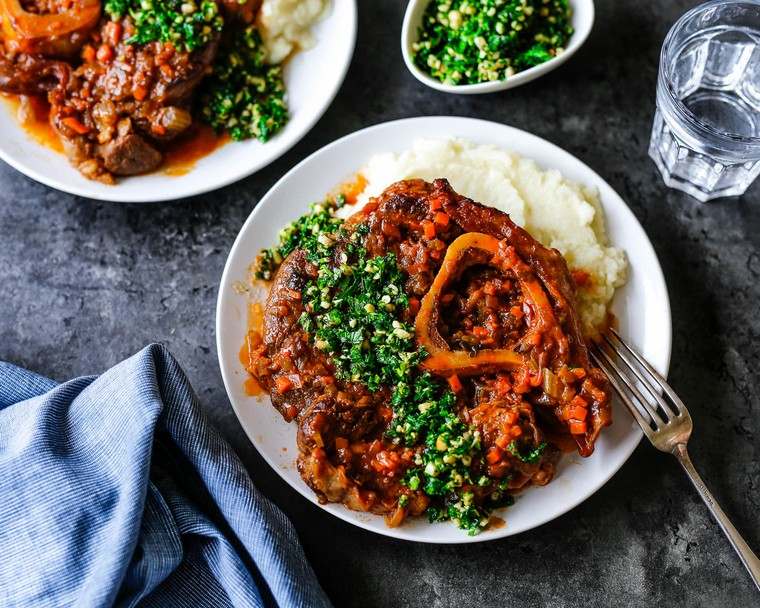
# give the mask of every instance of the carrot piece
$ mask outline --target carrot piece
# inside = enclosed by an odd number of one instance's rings
[[[588,401],[579,395],[575,395],[570,402],[570,407],[588,408]]]
[[[62,120],[62,123],[72,130],[78,134],[83,135],[89,132],[90,128],[74,117],[67,117]]]
[[[343,185],[342,192],[347,204],[356,204],[358,197],[365,189],[368,182],[364,175],[357,173],[353,181]]]
[[[81,55],[84,62],[90,63],[94,61],[96,57],[96,52],[94,48],[90,45],[86,45],[83,49]]]
[[[520,319],[524,316],[524,313],[521,307],[515,305],[510,308],[510,314],[515,318],[519,320]]]
[[[457,375],[453,375],[448,378],[448,382],[452,391],[455,393],[457,393],[461,391],[463,387]]]
[[[512,387],[511,383],[507,376],[500,376],[496,383],[496,389],[499,394],[504,395],[508,394]],[[512,414],[512,412],[509,413]]]
[[[148,88],[142,85],[136,85],[133,90],[133,97],[138,101],[142,101],[146,98],[148,94]]]
[[[103,63],[109,63],[113,58],[113,48],[107,44],[102,44],[99,48],[96,54],[97,60]]]
[[[587,425],[585,421],[571,420],[569,424],[569,429],[571,434],[578,435],[585,434],[587,429]]]
[[[516,425],[512,427],[510,431],[510,435],[515,438],[520,437],[523,433],[523,429],[519,426]]]
[[[432,240],[436,237],[436,232],[435,225],[431,222],[427,220],[422,222],[423,233],[425,237]]]
[[[123,28],[120,22],[115,21],[111,21],[104,27],[104,34],[107,39],[113,46],[117,45],[121,38]]]
[[[429,201],[430,210],[433,211],[437,211],[441,209],[443,205],[443,202],[440,197],[435,197]]]
[[[411,313],[411,314],[416,315],[416,314],[419,310],[420,306],[420,302],[419,298],[413,296],[409,298],[409,309]]]
[[[569,409],[568,413],[567,418],[582,421],[587,417],[588,412],[586,408],[578,406],[574,406]]]
[[[447,213],[441,212],[437,212],[434,217],[434,221],[436,225],[443,227],[448,226],[450,218]]]
[[[472,333],[477,337],[482,339],[488,337],[489,333],[488,329],[484,327],[480,326],[477,326],[473,328]]]
[[[511,440],[508,435],[499,435],[494,443],[502,450],[506,450]]]
[[[530,373],[528,369],[524,368],[515,373],[513,388],[516,393],[520,394],[528,392],[531,388],[530,382]]]
[[[572,374],[578,379],[582,379],[586,377],[586,372],[583,368],[580,367],[571,369]]]
[[[503,454],[502,450],[498,447],[492,446],[488,451],[486,455],[486,459],[489,464],[494,464],[500,461]]]
[[[275,381],[276,389],[279,393],[285,393],[293,388],[293,384],[291,380],[286,376],[278,376]]]

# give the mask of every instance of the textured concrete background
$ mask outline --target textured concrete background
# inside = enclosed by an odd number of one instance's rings
[[[324,588],[338,606],[505,606],[518,607],[633,606],[746,607],[758,605],[758,596],[737,558],[673,459],[642,444],[621,471],[591,499],[556,521],[516,537],[475,546],[424,546],[386,539],[349,526],[307,502],[278,478],[249,444],[228,403],[219,373],[214,343],[214,316],[217,285],[229,249],[246,216],[276,179],[306,155],[343,134],[386,120],[419,115],[450,114],[490,119],[528,130],[569,150],[607,179],[629,204],[653,241],[669,286],[674,324],[672,383],[691,408],[696,429],[691,448],[693,459],[714,493],[753,547],[760,551],[760,315],[760,182],[741,199],[703,205],[663,186],[647,154],[659,49],[669,25],[696,2],[680,0],[598,0],[596,27],[583,49],[563,68],[529,85],[487,97],[452,97],[426,89],[406,72],[398,49],[403,0],[360,0],[360,32],[356,54],[346,81],[334,104],[312,132],[286,156],[251,178],[216,193],[172,204],[128,205],[96,203],[49,190],[0,163],[0,357],[58,379],[102,371],[153,341],[163,341],[183,364],[212,419],[243,458],[259,488],[287,512],[295,524]]]

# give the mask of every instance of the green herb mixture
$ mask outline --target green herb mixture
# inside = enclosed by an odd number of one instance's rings
[[[339,197],[334,201],[330,200],[324,203],[315,203],[310,206],[310,211],[281,230],[278,236],[278,246],[263,250],[256,259],[254,275],[256,279],[271,280],[276,269],[291,252],[299,248],[306,249],[317,246],[317,237],[323,233],[327,234],[337,232],[344,221],[334,216],[334,211],[344,205],[344,197]]]
[[[432,0],[425,11],[417,42],[413,44],[414,62],[419,68],[441,82],[457,85],[472,84],[503,80],[518,72],[548,61],[563,51],[574,31],[570,23],[571,11],[566,0]]]
[[[137,31],[126,43],[131,44],[144,44],[155,41],[170,42],[180,49],[190,52],[206,45],[222,29],[224,22],[216,2],[209,0],[203,0],[198,4],[192,0],[108,0],[105,5],[105,12],[115,21],[129,14]]]
[[[226,132],[236,141],[252,138],[265,142],[282,129],[289,119],[281,65],[267,65],[265,48],[255,26],[241,26],[234,24],[226,30],[210,76],[205,80],[201,88],[200,117],[218,132]],[[216,1],[202,0],[198,3],[193,0],[108,0],[104,9],[114,21],[129,15],[137,32],[125,42],[136,45],[145,44],[156,41],[173,44],[179,50],[190,52],[200,49],[217,37],[226,24]]]
[[[217,131],[225,131],[236,141],[252,138],[265,142],[281,129],[288,120],[288,112],[284,97],[285,90],[280,65],[267,65],[265,61],[266,52],[258,32],[253,25],[243,29],[221,48],[215,63],[213,73],[203,85],[201,116]]]
[[[362,224],[349,234],[342,227],[342,221],[334,216],[334,210],[343,204],[340,199],[313,205],[310,213],[297,220],[281,232],[279,245],[261,252],[256,261],[255,273],[258,278],[271,278],[275,269],[290,252],[300,248],[307,252],[308,260],[318,268],[318,276],[304,287],[302,296],[306,309],[298,320],[317,348],[328,354],[336,368],[336,375],[340,380],[364,383],[372,392],[383,386],[390,388],[393,417],[386,434],[388,440],[400,445],[421,447],[415,459],[416,466],[406,472],[403,483],[412,490],[421,490],[433,499],[427,513],[431,522],[451,519],[470,534],[476,534],[487,525],[489,508],[511,504],[513,498],[506,491],[509,480],[505,478],[490,496],[490,504],[484,508],[473,504],[474,495],[466,486],[487,486],[494,481],[485,475],[473,480],[470,464],[481,452],[480,433],[460,420],[456,413],[456,397],[446,384],[418,367],[427,354],[416,345],[413,327],[401,320],[409,302],[404,290],[404,280],[393,253],[369,258],[362,242],[369,229]],[[532,462],[540,457],[543,445],[521,459]]]

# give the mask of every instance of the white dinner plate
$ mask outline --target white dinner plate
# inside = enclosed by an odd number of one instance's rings
[[[286,424],[267,398],[247,396],[243,386],[247,375],[238,357],[247,329],[247,295],[241,295],[235,284],[247,282],[248,268],[260,249],[273,245],[281,228],[307,211],[308,204],[319,199],[356,173],[374,154],[407,150],[417,138],[459,137],[477,143],[496,145],[536,160],[542,167],[559,170],[565,177],[598,190],[606,218],[610,243],[625,250],[629,263],[628,283],[617,291],[612,308],[619,321],[621,334],[632,342],[661,373],[667,374],[671,349],[671,320],[668,296],[661,268],[652,246],[640,224],[625,203],[602,178],[575,157],[543,139],[508,126],[475,119],[452,117],[427,117],[395,121],[364,129],[338,140],[311,155],[286,174],[257,205],[242,228],[230,252],[221,281],[216,314],[217,348],[222,373],[228,396],[244,430],[259,452],[284,480],[310,501],[318,504],[314,494],[301,479],[294,465],[296,455],[295,424]],[[495,512],[507,525],[470,537],[450,523],[429,524],[425,518],[414,519],[397,528],[387,528],[382,517],[351,511],[338,504],[320,505],[335,516],[360,527],[395,538],[434,543],[464,543],[490,540],[526,531],[562,515],[597,491],[627,460],[643,434],[621,403],[613,403],[613,425],[603,431],[591,458],[567,455],[560,462],[555,479],[547,486],[530,488],[518,495],[514,506]]]
[[[36,142],[19,123],[10,104],[0,102],[0,158],[29,177],[51,187],[70,193],[94,199],[121,202],[150,202],[178,199],[214,190],[246,177],[277,159],[299,141],[325,112],[342,84],[354,52],[357,27],[356,0],[332,0],[327,14],[311,28],[316,42],[312,48],[298,53],[287,62],[284,71],[287,100],[291,117],[283,130],[265,144],[255,140],[228,143],[197,161],[190,171],[183,175],[169,175],[159,170],[149,174],[118,179],[116,185],[109,186],[85,178],[69,164],[64,156]]]

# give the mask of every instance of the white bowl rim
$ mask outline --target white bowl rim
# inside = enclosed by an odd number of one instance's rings
[[[595,19],[595,8],[593,0],[570,0],[571,4],[582,3],[586,6],[587,20],[583,22],[583,29],[576,29],[570,39],[570,43],[562,54],[543,63],[517,73],[509,78],[500,81],[461,85],[452,85],[443,83],[427,75],[416,66],[412,60],[410,47],[416,37],[416,33],[412,31],[412,16],[416,7],[421,4],[426,4],[434,0],[410,0],[405,12],[401,36],[401,49],[404,62],[408,69],[417,80],[429,87],[442,92],[465,95],[470,94],[483,94],[499,92],[520,86],[538,78],[559,67],[573,56],[576,52],[587,40],[592,30]]]
[[[215,325],[217,356],[223,381],[230,403],[241,426],[256,450],[282,480],[313,504],[344,521],[368,531],[397,539],[428,544],[465,544],[491,541],[527,532],[561,517],[585,501],[602,488],[628,461],[643,437],[643,432],[636,426],[636,440],[632,442],[617,467],[610,468],[607,474],[596,482],[594,488],[587,492],[578,494],[555,513],[541,518],[531,526],[515,531],[510,530],[508,526],[489,534],[468,536],[463,533],[453,540],[441,538],[413,538],[401,528],[376,528],[356,517],[356,513],[341,505],[330,503],[322,505],[302,480],[293,481],[281,473],[278,464],[261,448],[252,430],[243,425],[241,412],[232,396],[232,383],[238,381],[224,363],[222,347],[222,311],[226,298],[231,297],[231,263],[247,232],[268,199],[274,196],[278,189],[303,167],[319,156],[354,139],[382,129],[408,124],[419,121],[456,121],[460,124],[471,123],[495,126],[534,140],[577,163],[619,200],[619,209],[625,218],[625,223],[640,232],[643,237],[641,243],[655,262],[653,281],[664,297],[662,304],[665,326],[660,362],[651,361],[664,377],[668,375],[672,351],[672,322],[671,309],[666,282],[654,248],[640,223],[628,206],[612,187],[592,169],[578,158],[556,145],[536,135],[511,126],[480,119],[455,116],[425,116],[400,119],[378,123],[350,133],[313,152],[280,178],[258,202],[241,228],[230,249],[220,281],[217,300]],[[233,354],[237,360],[237,351]],[[541,164],[541,159],[534,159]]]
[[[180,190],[168,189],[157,192],[149,197],[145,195],[120,191],[118,182],[103,192],[88,189],[87,185],[81,185],[41,173],[34,165],[26,163],[23,155],[10,154],[0,147],[0,159],[24,175],[48,187],[70,194],[92,200],[120,203],[146,203],[175,202],[223,188],[247,177],[264,168],[278,159],[290,150],[306,136],[329,108],[343,84],[354,55],[358,29],[358,15],[357,0],[347,0],[349,28],[345,33],[348,40],[347,52],[329,92],[323,99],[321,106],[303,125],[299,132],[290,135],[290,141],[274,153],[249,165],[241,164],[241,169],[218,181],[211,180],[195,187],[186,187]],[[143,176],[134,176],[128,179],[138,179]],[[225,146],[233,145],[237,142],[228,142]],[[284,134],[283,131],[270,141]],[[335,9],[333,0],[331,10]]]

